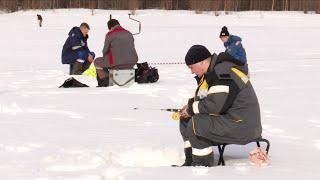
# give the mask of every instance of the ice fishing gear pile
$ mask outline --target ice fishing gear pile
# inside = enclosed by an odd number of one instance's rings
[[[137,69],[135,71],[135,82],[140,83],[138,84],[145,83],[153,83],[158,81],[159,77],[158,69],[154,67],[149,66],[147,62],[142,62],[144,63],[136,63],[137,67]]]

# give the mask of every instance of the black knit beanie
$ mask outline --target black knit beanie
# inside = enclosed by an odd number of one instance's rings
[[[189,65],[195,64],[204,60],[210,57],[211,55],[211,54],[208,49],[204,46],[200,45],[193,45],[188,51],[185,57],[185,62],[188,66]]]
[[[220,33],[220,37],[227,36],[229,36],[230,35],[226,26],[223,26],[221,32]]]

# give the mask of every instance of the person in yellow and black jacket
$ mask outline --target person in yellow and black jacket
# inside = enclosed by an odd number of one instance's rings
[[[259,105],[256,95],[247,75],[247,66],[241,66],[237,65],[236,60],[229,59],[224,59],[223,53],[218,56],[215,54],[211,55],[207,48],[201,45],[194,45],[188,51],[185,58],[185,62],[190,69],[196,76],[198,84],[194,98],[189,99],[188,104],[183,107],[180,113],[180,131],[185,144],[185,152],[186,158],[185,163],[181,166],[213,166],[213,153],[212,146],[216,143],[246,144],[254,139],[261,137],[262,130]]]

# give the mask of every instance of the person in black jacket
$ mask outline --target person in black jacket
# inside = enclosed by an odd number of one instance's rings
[[[70,31],[68,35],[69,35],[65,43],[64,44],[62,52],[62,64],[70,64],[70,75],[81,75],[84,71],[88,69],[90,65],[93,61],[95,56],[94,52],[91,52],[88,47],[87,42],[88,37],[88,33],[90,29],[89,25],[87,23],[83,23],[78,27],[73,27]]]

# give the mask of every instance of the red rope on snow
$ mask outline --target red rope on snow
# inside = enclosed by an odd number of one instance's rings
[[[159,63],[155,62],[157,63],[148,63],[151,65],[167,65],[180,64],[185,64],[185,62],[157,62]]]

